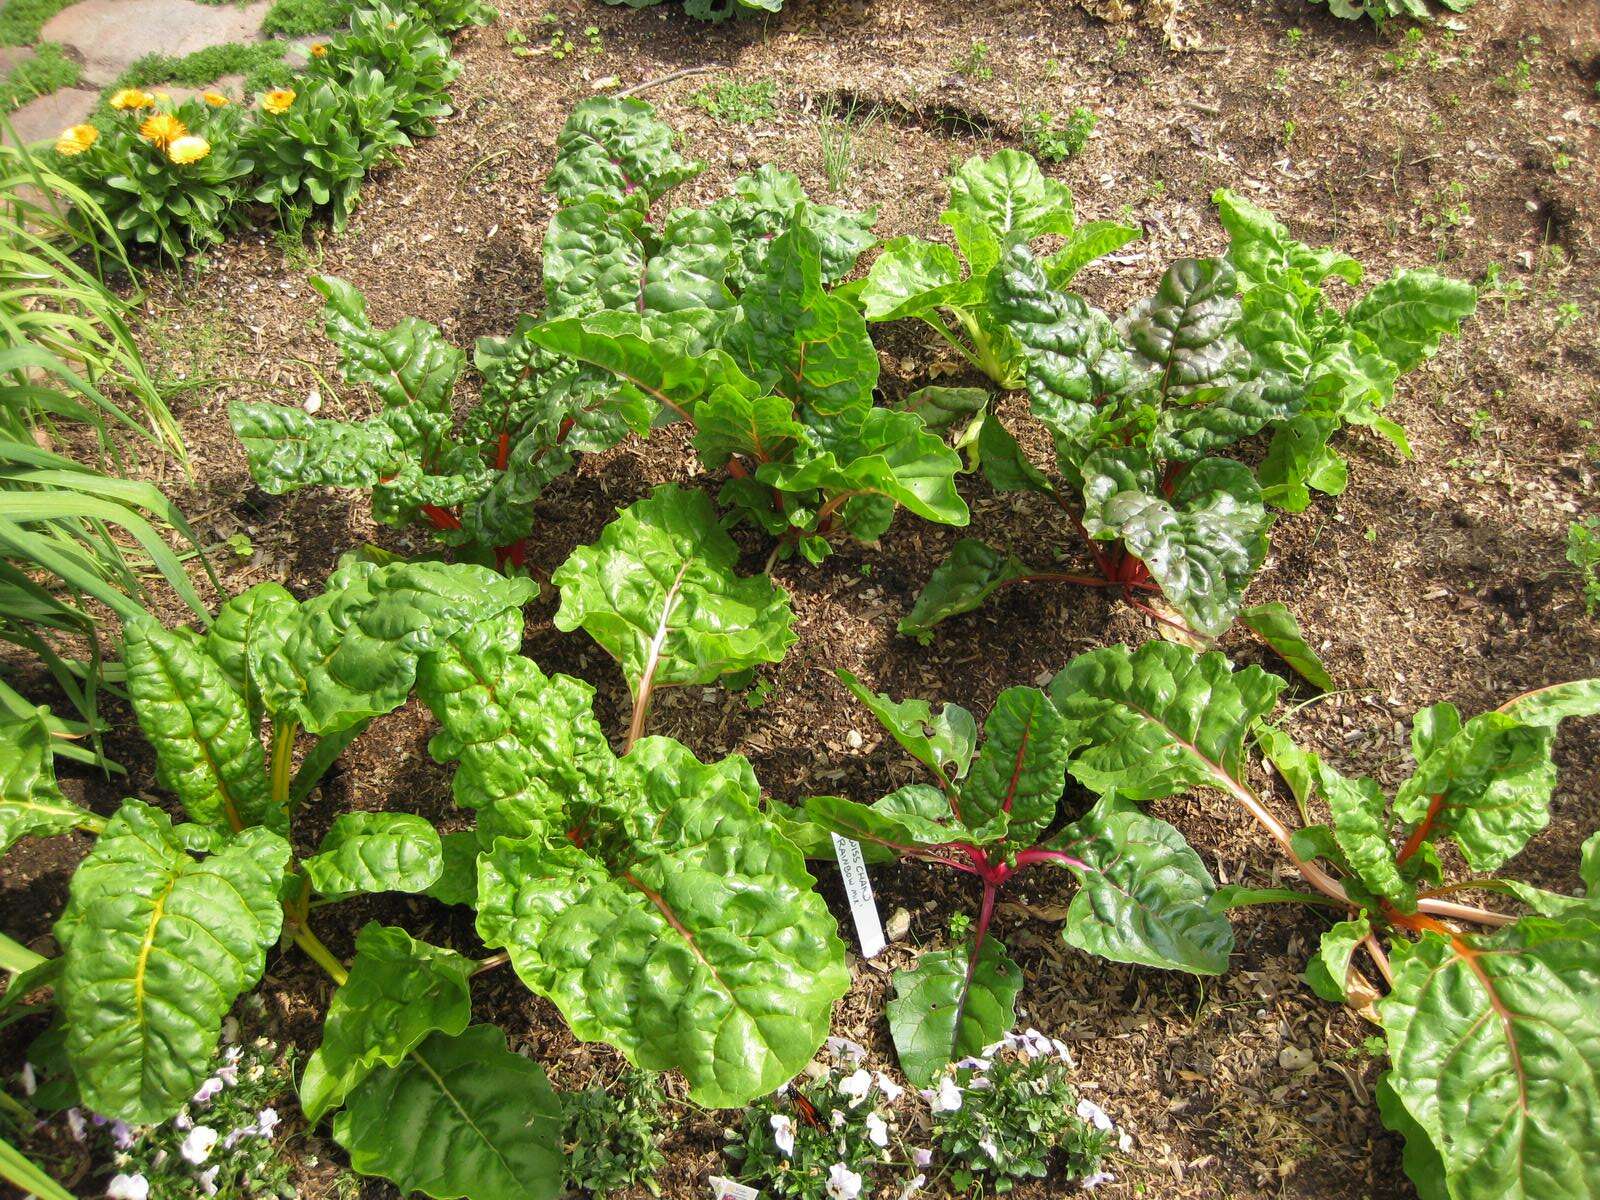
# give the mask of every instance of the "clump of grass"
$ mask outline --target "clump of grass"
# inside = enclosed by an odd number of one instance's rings
[[[38,41],[43,25],[59,11],[76,0],[5,0],[0,5],[0,45],[13,46],[33,45]]]
[[[20,63],[4,81],[0,81],[0,112],[11,112],[35,98],[75,85],[79,80],[82,71],[79,65],[65,55],[61,46],[55,43],[41,43],[33,57]]]
[[[715,119],[728,123],[751,124],[776,117],[776,82],[770,79],[762,79],[746,82],[729,77],[719,80],[703,88],[692,97],[693,103]]]
[[[341,26],[349,19],[350,5],[348,0],[276,0],[263,19],[262,31],[271,36],[299,37],[329,31]]]
[[[880,116],[875,108],[862,117],[858,117],[858,104],[853,100],[842,110],[836,99],[830,97],[824,104],[821,111],[818,130],[822,153],[824,171],[830,190],[837,192],[847,187],[858,153],[857,136],[867,132]]]
[[[1024,144],[1038,158],[1048,162],[1059,163],[1075,156],[1083,150],[1097,123],[1097,116],[1091,109],[1079,105],[1070,114],[1060,115],[1043,109],[1025,120],[1022,132]]]
[[[284,45],[279,42],[226,43],[206,48],[184,56],[175,56],[157,53],[144,56],[132,63],[106,90],[107,95],[119,89],[164,84],[185,87],[199,87],[227,75],[238,74],[250,77],[269,75],[274,82],[293,73],[293,68],[283,63]]]

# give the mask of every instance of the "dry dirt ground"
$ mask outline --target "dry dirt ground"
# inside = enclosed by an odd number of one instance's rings
[[[790,0],[780,17],[707,28],[668,8],[636,12],[572,0],[507,0],[500,23],[462,35],[456,117],[372,183],[348,234],[290,254],[264,235],[242,236],[188,278],[154,278],[142,337],[165,372],[206,382],[179,403],[198,478],[164,480],[210,541],[244,532],[255,553],[221,564],[229,591],[269,578],[311,593],[341,552],[369,539],[401,551],[424,549],[423,535],[373,526],[363,498],[313,491],[275,499],[253,488],[224,416],[231,398],[297,401],[319,387],[330,415],[367,413],[371,398],[338,386],[307,272],[338,273],[362,288],[379,323],[422,315],[463,346],[540,307],[538,245],[553,204],[540,187],[565,113],[609,75],[630,86],[694,66],[776,84],[777,116],[748,126],[718,123],[691,102],[713,74],[673,79],[645,92],[710,168],[669,203],[704,203],[760,161],[795,170],[819,199],[880,210],[880,233],[934,232],[951,163],[1017,142],[1028,113],[1089,105],[1101,119],[1087,150],[1061,167],[1085,217],[1130,216],[1147,237],[1078,279],[1092,301],[1115,309],[1148,292],[1169,260],[1223,248],[1207,198],[1225,184],[1278,211],[1304,241],[1341,246],[1377,275],[1424,263],[1476,281],[1500,272],[1464,337],[1404,381],[1392,413],[1411,432],[1414,462],[1367,436],[1349,437],[1350,490],[1280,522],[1252,600],[1282,599],[1296,613],[1344,690],[1327,698],[1292,689],[1291,731],[1344,768],[1400,778],[1410,713],[1440,698],[1475,712],[1539,684],[1600,673],[1600,623],[1588,620],[1562,552],[1567,522],[1598,507],[1600,249],[1600,18],[1592,0],[1490,0],[1413,44],[1297,0],[1194,4],[1167,26],[1104,19],[1064,0]],[[1025,1019],[1071,1043],[1084,1089],[1136,1138],[1104,1197],[1404,1197],[1412,1194],[1372,1102],[1371,1025],[1314,997],[1296,977],[1322,926],[1313,913],[1278,908],[1240,915],[1233,971],[1215,982],[1091,961],[1058,940],[1066,885],[1039,878],[1002,908],[998,930],[1026,969]],[[870,800],[909,777],[905,761],[832,677],[843,666],[888,693],[955,700],[982,713],[1004,686],[1040,681],[1084,648],[1157,635],[1127,607],[1078,590],[1017,589],[977,614],[947,623],[927,649],[894,635],[894,623],[957,534],[902,515],[879,547],[847,547],[819,568],[790,562],[776,572],[795,599],[800,637],[759,708],[718,689],[663,695],[653,725],[707,756],[743,752],[778,801],[824,790]],[[541,499],[531,562],[545,574],[652,484],[695,475],[687,444],[671,431],[586,462]],[[303,834],[312,845],[337,810],[389,806],[453,822],[446,772],[425,755],[429,719],[413,706],[379,723],[346,756]],[[874,869],[882,907],[910,910],[910,938],[857,973],[836,1025],[890,1065],[887,970],[942,939],[948,918],[974,898],[914,864]],[[1573,888],[1578,844],[1600,821],[1600,759],[1594,722],[1567,728],[1554,821],[1515,867],[1544,886]],[[499,973],[478,989],[479,1010],[572,1087],[615,1073],[617,1055],[573,1042],[554,1010]],[[1244,815],[1210,795],[1160,804],[1223,881],[1268,885],[1282,867]],[[595,682],[601,719],[620,733],[627,703],[614,666],[582,636],[557,633],[545,597],[531,607],[527,651],[545,665]],[[41,847],[16,859],[0,884],[0,924],[40,939],[60,901],[72,859]],[[1059,519],[968,478],[974,534],[1041,558],[1072,541]],[[470,952],[477,948],[467,917],[422,900],[358,901],[322,930],[337,953],[375,915]],[[313,1047],[328,986],[315,967],[293,953],[271,960],[264,990],[280,1036]],[[700,1196],[719,1160],[720,1120],[683,1108],[668,1125],[665,1195]],[[885,392],[893,396],[954,371],[930,334],[880,327]],[[855,160],[842,190],[827,191],[818,128],[829,104],[857,108]],[[510,30],[543,48],[553,20],[577,45],[568,57],[513,53]],[[300,1157],[339,1158],[320,1136],[299,1131],[286,1145]],[[142,789],[154,788],[135,739],[115,743]],[[1237,632],[1222,643],[1235,660],[1274,663]],[[982,41],[990,80],[952,67]],[[844,917],[836,873],[822,865],[819,886]],[[321,1195],[323,1174],[306,1168],[303,1194]],[[1018,1189],[1028,1199],[1064,1193],[1053,1184]]]

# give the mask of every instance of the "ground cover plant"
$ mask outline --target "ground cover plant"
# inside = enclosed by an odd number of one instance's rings
[[[683,7],[685,12],[694,17],[711,22],[720,22],[731,16],[762,12],[775,13],[782,9],[782,0],[684,0]],[[662,0],[604,0],[608,4],[625,6],[636,9],[647,8],[659,4]]]
[[[1128,601],[1164,620],[1138,597],[1158,593],[1191,631],[1212,638],[1229,628],[1268,549],[1269,505],[1294,512],[1307,507],[1312,489],[1336,495],[1347,486],[1347,466],[1328,441],[1345,424],[1371,425],[1409,455],[1405,432],[1381,414],[1399,374],[1423,361],[1477,306],[1474,288],[1429,271],[1399,271],[1342,313],[1323,294],[1330,276],[1358,284],[1363,268],[1347,255],[1298,243],[1271,215],[1224,189],[1214,197],[1231,240],[1226,257],[1180,260],[1167,269],[1155,293],[1115,321],[1063,287],[1077,266],[1077,235],[1058,255],[1039,261],[1024,239],[1071,220],[1054,215],[1015,229],[984,281],[985,299],[969,308],[1019,352],[1033,416],[1050,432],[1059,482],[1034,468],[1004,424],[990,416],[976,441],[986,477],[998,491],[1038,491],[1068,511],[1094,559],[1099,578],[1040,568],[976,540],[962,541],[934,574],[899,629],[925,639],[936,623],[975,608],[1002,586],[1040,579],[1119,589]],[[1015,167],[1006,172],[1008,212],[1060,214],[1071,205],[1036,173]],[[1212,454],[1259,434],[1271,439],[1258,468]],[[873,266],[875,275],[894,252],[893,246]],[[951,194],[972,187],[958,175]],[[908,286],[921,306],[930,294]]]

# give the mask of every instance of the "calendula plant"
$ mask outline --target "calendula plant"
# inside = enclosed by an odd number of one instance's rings
[[[758,809],[759,785],[741,757],[705,765],[671,739],[641,738],[619,759],[592,716],[587,685],[544,673],[517,652],[533,584],[474,565],[353,560],[338,568],[322,594],[300,603],[276,584],[262,584],[227,603],[206,635],[130,621],[125,650],[129,697],[156,756],[158,782],[180,802],[188,821],[131,798],[103,819],[62,799],[38,725],[6,751],[16,759],[0,809],[7,838],[84,827],[98,832],[55,929],[61,957],[5,963],[22,972],[7,994],[53,985],[58,1038],[76,1104],[130,1124],[164,1120],[202,1089],[228,1008],[261,977],[267,953],[284,937],[324,968],[338,986],[299,1089],[310,1121],[335,1113],[332,1131],[359,1172],[387,1177],[403,1190],[487,1200],[556,1196],[565,1186],[559,1105],[537,1065],[509,1051],[500,1029],[470,1023],[472,976],[509,960],[530,988],[558,1005],[580,1038],[609,1041],[645,1070],[681,1069],[697,1103],[739,1105],[794,1075],[824,1040],[831,1004],[848,986],[841,942],[797,850]],[[476,831],[447,844],[426,820],[399,811],[340,814],[314,854],[297,859],[289,841],[295,818],[338,753],[375,718],[400,706],[414,691],[441,721],[430,751],[456,764],[454,795],[476,814]],[[361,928],[348,966],[312,930],[312,912],[350,896],[381,891],[424,892],[476,906],[480,937],[506,952],[480,963],[376,922]],[[315,738],[294,765],[302,733]]]
[[[1093,743],[1089,720],[1065,716],[1051,696],[1036,688],[1014,687],[1002,692],[984,724],[981,750],[976,719],[965,709],[949,703],[936,713],[925,700],[898,701],[872,692],[846,671],[839,677],[893,738],[928,771],[933,784],[907,784],[870,805],[832,796],[811,797],[803,807],[811,824],[910,859],[973,876],[982,888],[971,932],[951,948],[925,952],[913,967],[896,972],[888,1019],[904,1073],[916,1085],[929,1085],[946,1064],[984,1051],[1012,1028],[1023,975],[991,928],[1002,891],[1020,874],[1040,866],[1067,871],[1078,884],[1061,934],[1068,945],[1116,961],[1212,975],[1224,972],[1234,939],[1225,917],[1210,906],[1214,885],[1204,865],[1175,828],[1138,808],[1137,796],[1111,789],[1086,809],[1065,798],[1069,765]],[[1152,644],[1137,652],[1135,679],[1188,652],[1173,644]],[[1217,737],[1241,745],[1250,727],[1216,713]],[[1081,655],[1057,680],[1115,656],[1116,650]]]
[[[1031,413],[1052,436],[1058,479],[1052,480],[1030,462],[1013,436],[992,414],[984,422],[975,444],[986,475],[996,490],[1041,492],[1068,512],[1093,557],[1099,576],[1037,568],[975,539],[961,542],[934,575],[899,628],[926,641],[935,623],[971,610],[1003,586],[1037,579],[1116,589],[1131,603],[1159,617],[1139,596],[1161,595],[1191,632],[1214,638],[1230,626],[1268,549],[1269,502],[1291,510],[1307,506],[1310,488],[1337,494],[1345,485],[1345,465],[1327,441],[1345,423],[1374,425],[1409,453],[1402,430],[1378,414],[1398,375],[1423,360],[1476,306],[1472,287],[1425,271],[1401,271],[1342,313],[1324,298],[1321,285],[1331,276],[1358,282],[1361,266],[1343,254],[1302,245],[1268,214],[1223,191],[1216,197],[1232,242],[1225,258],[1179,260],[1166,271],[1156,292],[1116,320],[1051,282],[1050,265],[1013,240],[988,278],[989,308],[1022,350]],[[1259,434],[1272,436],[1259,470],[1213,453]]]
[[[177,103],[138,88],[118,90],[111,99],[111,115],[96,124],[77,125],[63,132],[55,144],[56,168],[75,186],[93,199],[128,246],[152,250],[173,260],[223,239],[252,167],[244,148],[244,123],[235,105],[214,106],[196,98]]]
[[[358,201],[361,185],[369,171],[387,159],[396,148],[411,144],[399,121],[406,94],[375,68],[354,65],[344,80],[325,78],[306,80],[300,88],[273,89],[256,98],[258,111],[243,148],[254,164],[254,199],[283,211],[299,208],[327,209],[335,233],[343,230]]]
[[[401,131],[411,136],[430,136],[436,132],[435,121],[452,113],[447,88],[460,72],[460,64],[452,58],[450,43],[425,16],[416,11],[377,3],[353,12],[348,29],[313,45],[304,78],[326,79],[348,87],[359,84],[369,71],[377,70],[396,94],[392,117]]]

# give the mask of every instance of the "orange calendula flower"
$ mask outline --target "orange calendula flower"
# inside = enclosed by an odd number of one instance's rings
[[[200,93],[200,98],[208,105],[215,108],[228,106],[231,102],[226,95],[218,91],[208,90]]]
[[[197,162],[209,155],[211,148],[208,140],[196,135],[185,135],[174,140],[167,148],[167,154],[171,161],[181,166]]]
[[[165,150],[175,141],[188,135],[189,131],[182,121],[170,113],[158,112],[145,120],[141,125],[139,131],[140,136],[160,149]]]
[[[99,137],[99,130],[92,125],[86,124],[79,124],[62,131],[55,144],[56,152],[64,156],[74,156],[86,152]]]
[[[311,57],[320,59],[326,57],[329,51],[329,44],[320,42],[310,44],[308,50]]]
[[[149,93],[137,88],[123,88],[114,93],[110,100],[111,107],[119,111],[134,110],[154,106],[155,98]]]
[[[260,102],[261,108],[267,112],[276,115],[286,112],[296,99],[296,92],[291,89],[275,89],[262,94]]]

